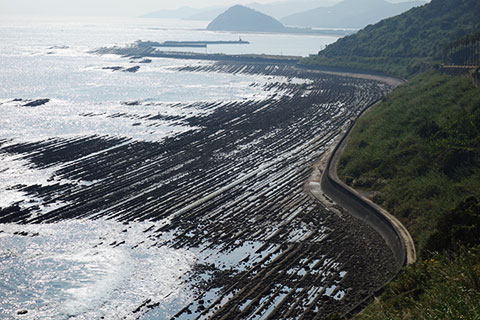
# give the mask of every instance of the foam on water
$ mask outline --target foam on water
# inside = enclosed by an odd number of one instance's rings
[[[0,225],[0,290],[4,298],[0,307],[0,317],[13,317],[18,310],[28,310],[25,319],[98,319],[102,316],[106,319],[135,318],[140,315],[132,312],[150,298],[152,303],[159,303],[163,311],[168,312],[170,303],[176,304],[180,301],[191,299],[182,289],[185,285],[183,280],[196,261],[194,254],[188,251],[155,246],[155,238],[149,238],[145,231],[152,223],[134,223],[127,226],[117,222],[99,220],[95,221],[74,221],[40,225]]]

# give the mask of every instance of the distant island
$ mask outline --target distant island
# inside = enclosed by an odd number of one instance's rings
[[[262,3],[254,2],[246,4],[246,7],[256,10],[273,17],[279,19],[292,14],[301,12],[316,8],[320,6],[329,6],[339,1],[337,0],[282,0],[277,2],[267,3]],[[194,20],[210,21],[214,19],[219,15],[227,10],[229,6],[213,6],[198,8],[185,6],[172,10],[164,9],[147,13],[139,17],[142,18],[173,19]]]
[[[377,23],[383,19],[397,15],[414,7],[422,6],[429,1],[423,0],[412,0],[404,2],[392,3],[387,0],[346,0],[342,1],[334,0],[289,0],[264,4],[252,3],[241,6],[235,6],[231,8],[220,6],[197,8],[183,7],[173,10],[162,10],[145,14],[141,18],[167,18],[212,21],[211,30],[220,31],[304,33],[346,35],[353,31],[342,33],[325,30],[318,31],[313,28],[360,29],[370,24]],[[252,20],[255,24],[249,24]]]
[[[216,18],[207,26],[207,30],[216,31],[241,32],[257,32],[280,33],[313,34],[324,34],[341,36],[350,34],[354,31],[348,30],[317,30],[309,28],[286,27],[279,21],[272,17],[250,8],[239,5],[235,5],[227,10]]]
[[[265,32],[286,32],[285,26],[277,20],[272,17],[255,10],[239,5],[237,5],[230,8],[216,18],[207,26],[207,30],[218,31]]]

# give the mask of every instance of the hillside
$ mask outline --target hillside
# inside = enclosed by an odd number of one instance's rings
[[[231,31],[254,32],[281,32],[285,30],[285,28],[280,22],[269,16],[257,11],[240,5],[237,5],[230,8],[215,19],[207,26],[207,30],[218,31]]]
[[[480,29],[480,0],[432,0],[429,4],[412,9],[398,16],[383,20],[376,24],[367,27],[353,35],[342,38],[330,45],[316,56],[303,60],[302,63],[308,65],[320,65],[339,66],[367,70],[379,71],[407,77],[426,69],[430,63],[442,61],[445,47],[459,38],[472,33]]]
[[[366,0],[362,1],[354,0],[346,0],[330,7],[320,7],[300,13],[295,13],[282,18],[280,21],[286,25],[305,27],[328,28],[362,28],[370,24],[376,23],[385,18],[391,17],[399,14],[414,7],[424,5],[425,1],[411,1],[394,4],[383,0]]]
[[[387,209],[403,222],[414,238],[419,256],[418,263],[410,267],[395,281],[387,287],[383,296],[359,315],[358,319],[478,319],[480,315],[480,109],[480,88],[474,87],[470,76],[451,76],[440,72],[430,71],[414,78],[396,90],[381,103],[371,108],[356,124],[339,163],[339,175],[350,185],[365,192],[373,200]]]

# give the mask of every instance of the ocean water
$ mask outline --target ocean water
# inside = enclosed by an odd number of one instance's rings
[[[21,318],[30,319],[98,319],[103,316],[110,319],[133,318],[131,312],[152,295],[164,308],[165,315],[169,315],[169,306],[189,298],[182,291],[184,284],[182,279],[192,268],[196,260],[195,254],[184,250],[176,250],[165,247],[156,247],[143,231],[153,225],[152,223],[138,223],[126,225],[117,222],[96,220],[97,221],[73,221],[54,224],[20,226],[11,224],[0,226],[0,289],[3,297],[0,306],[0,318],[10,318],[21,309],[30,311]],[[117,248],[114,243],[121,243]]]
[[[194,102],[223,101],[263,98],[267,95],[260,86],[266,82],[279,80],[263,76],[178,72],[174,69],[186,65],[210,63],[210,62],[156,59],[150,64],[143,64],[137,73],[117,72],[103,68],[116,67],[128,68],[132,66],[129,60],[113,55],[99,56],[88,52],[103,46],[126,45],[140,39],[156,41],[175,40],[235,40],[240,36],[252,43],[248,45],[213,46],[207,50],[212,52],[235,53],[255,53],[301,55],[305,56],[336,40],[334,37],[289,35],[217,33],[203,30],[207,22],[146,19],[104,19],[18,18],[1,17],[0,25],[0,100],[3,116],[0,120],[0,140],[13,138],[23,141],[41,140],[51,137],[95,134],[123,135],[142,140],[157,140],[189,129],[184,127],[166,126],[147,130],[143,127],[131,127],[137,120],[121,118],[117,121],[107,117],[115,113],[129,113],[134,114],[162,112],[171,115],[200,112],[194,108],[173,108],[171,104]],[[41,108],[19,109],[25,102],[11,101],[15,99],[35,99],[50,98],[49,103]],[[125,106],[125,102],[149,102],[148,110],[143,107]],[[87,119],[82,115],[96,113],[95,118]],[[252,88],[251,83],[257,83],[261,85]]]
[[[112,136],[144,141],[158,141],[182,132],[199,129],[168,121],[154,127],[142,123],[141,116],[154,114],[173,115],[200,115],[208,111],[195,107],[195,102],[226,101],[268,98],[272,93],[262,90],[262,84],[283,80],[264,76],[176,72],[177,67],[208,62],[156,59],[150,64],[142,65],[138,73],[114,72],[104,67],[132,67],[130,60],[115,56],[98,56],[88,52],[102,46],[125,45],[137,40],[236,40],[240,36],[251,45],[209,47],[208,52],[281,54],[306,56],[335,41],[335,37],[285,35],[214,33],[202,30],[207,23],[166,20],[94,18],[41,18],[1,17],[0,24],[0,139],[5,144],[92,135]],[[206,259],[201,253],[153,245],[146,230],[161,223],[131,223],[127,225],[114,221],[98,220],[94,221],[80,220],[54,224],[32,225],[0,224],[0,318],[16,318],[19,311],[29,311],[21,319],[97,319],[137,318],[130,312],[151,296],[157,297],[155,314],[144,318],[161,318],[172,316],[182,302],[191,300],[184,279],[197,261]],[[13,203],[24,200],[34,203],[39,201],[11,188],[18,184],[49,186],[55,167],[39,170],[19,156],[4,155],[0,156],[0,207],[7,207]],[[24,107],[26,101],[44,98],[51,100],[40,108]],[[125,117],[112,117],[119,113],[130,115]]]

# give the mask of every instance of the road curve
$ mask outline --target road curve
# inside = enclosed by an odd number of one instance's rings
[[[337,204],[344,208],[347,212],[373,227],[383,238],[392,251],[396,260],[398,269],[407,264],[413,264],[416,260],[416,252],[414,243],[412,238],[408,231],[399,220],[385,210],[350,187],[340,180],[337,174],[337,167],[340,156],[348,140],[351,131],[356,121],[352,121],[344,131],[344,133],[337,141],[334,145],[333,150],[329,153],[314,166],[314,170],[307,184],[310,193],[317,199],[326,204],[334,210],[334,204]],[[401,80],[394,78],[383,77],[379,76],[376,80],[397,85],[401,84]],[[369,109],[370,105],[357,117],[357,119],[367,110]],[[356,74],[357,78],[363,75]],[[364,75],[370,77],[370,75]]]

